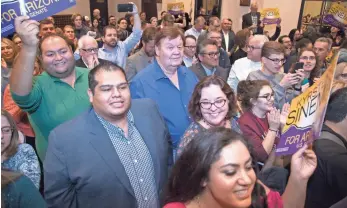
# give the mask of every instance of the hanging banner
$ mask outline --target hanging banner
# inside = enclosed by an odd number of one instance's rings
[[[15,31],[14,24],[14,19],[19,16],[26,15],[35,20],[39,21],[46,18],[46,17],[51,16],[59,12],[75,5],[77,1],[73,0],[1,0],[1,35],[6,36],[11,34]]]
[[[177,2],[175,3],[168,3],[167,5],[167,9],[168,13],[172,14],[173,15],[184,14],[184,2]]]
[[[307,143],[308,144],[312,143],[314,139],[319,138],[325,115],[325,111],[329,100],[331,88],[333,83],[336,66],[337,64],[338,54],[337,54],[327,70],[323,74],[320,79],[300,95],[292,100],[288,117],[285,125],[282,130],[280,141],[276,149],[276,155],[289,155],[293,154]]]
[[[261,18],[263,21],[263,23],[264,25],[279,24],[281,20],[280,21],[280,16],[279,9],[277,8],[264,8],[266,9],[262,9],[260,13],[261,14]]]
[[[330,8],[327,14],[324,16],[323,21],[325,23],[333,26],[339,28],[343,28],[347,27],[347,8],[346,8],[341,4],[337,3],[333,3]]]

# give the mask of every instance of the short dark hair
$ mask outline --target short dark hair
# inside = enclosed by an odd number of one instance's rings
[[[289,34],[290,35],[288,35],[292,42],[294,42],[294,38],[296,31],[299,31],[297,30],[299,29],[295,28],[291,30]]]
[[[209,45],[213,45],[217,47],[218,51],[219,49],[217,41],[210,39],[203,39],[197,46],[196,52],[197,54],[201,54],[205,48],[205,47]]]
[[[247,111],[251,109],[252,107],[251,99],[257,99],[259,95],[260,91],[263,86],[271,86],[269,82],[265,80],[242,80],[244,81],[240,81],[237,87],[237,99],[240,101],[243,111]]]
[[[40,39],[39,43],[38,52],[39,56],[42,56],[42,45],[45,40],[49,38],[57,37],[63,39],[68,46],[69,46],[72,51],[73,48],[71,46],[71,41],[66,38],[68,37],[66,37],[62,34],[57,33],[55,34],[50,33],[45,35]],[[73,51],[72,52],[73,54]]]
[[[202,119],[202,115],[200,107],[200,101],[201,97],[202,89],[211,85],[218,85],[226,96],[229,102],[229,110],[226,116],[226,119],[229,119],[235,115],[237,111],[237,104],[236,96],[234,92],[231,88],[223,79],[218,76],[214,75],[210,76],[208,76],[203,79],[196,85],[188,106],[188,110],[194,121],[198,121]]]
[[[156,35],[157,31],[158,30],[154,27],[150,27],[146,28],[143,32],[142,37],[142,42],[143,40],[146,44],[147,43],[152,40],[155,40]]]
[[[83,20],[83,18],[81,14],[77,13],[78,14],[73,14],[71,18],[72,22],[74,23],[74,22],[77,17],[81,17],[81,20]]]
[[[111,25],[108,25],[104,27],[102,32],[102,36],[105,36],[107,30],[109,30],[113,29],[117,31],[117,28],[115,26]]]
[[[283,44],[283,39],[285,38],[289,38],[289,39],[291,38],[287,35],[283,35],[279,37],[278,42],[282,44]]]
[[[113,15],[110,15],[109,18],[109,19],[116,16]]]
[[[164,13],[168,13],[166,11],[162,11],[161,14],[162,16]]]
[[[184,203],[192,200],[203,192],[205,188],[201,185],[204,181],[208,181],[209,177],[209,173],[212,165],[220,159],[220,154],[225,147],[235,142],[241,142],[247,148],[251,155],[253,155],[251,148],[242,135],[239,134],[233,130],[221,127],[211,128],[198,134],[195,138],[191,140],[185,148],[173,167],[168,182],[164,202],[166,204],[172,202],[179,202]],[[252,208],[257,207],[267,207],[265,204],[267,200],[264,188],[260,184],[256,182],[252,192]],[[259,171],[255,160],[252,160],[252,164],[255,170],[256,175]]]
[[[303,38],[298,41],[297,41],[295,46],[297,53],[299,49],[301,49],[306,48],[309,44],[313,44],[311,40],[306,38]]]
[[[160,44],[160,41],[165,38],[169,38],[170,40],[174,39],[178,37],[181,37],[182,41],[184,41],[184,35],[181,29],[178,28],[173,26],[163,27],[159,32],[156,33],[155,44],[157,46],[161,45]]]
[[[51,24],[54,26],[53,22],[51,20],[47,19],[43,19],[41,22],[40,20],[39,29],[41,29],[42,25],[46,25]]]
[[[120,18],[119,18],[117,22],[119,25],[122,20],[128,21],[126,19],[125,17],[124,17]],[[127,23],[128,23],[129,22],[127,22]]]
[[[330,121],[336,123],[338,123],[346,119],[347,113],[347,87],[336,90],[332,95],[331,94],[329,101],[326,112],[325,119],[325,120]]]
[[[93,95],[95,91],[95,87],[96,87],[98,83],[95,79],[96,74],[100,71],[108,71],[106,72],[114,71],[118,71],[118,70],[122,72],[125,78],[126,78],[126,76],[123,68],[122,68],[116,64],[106,60],[104,61],[89,71],[88,77],[88,81],[89,89],[92,91]]]
[[[188,38],[190,38],[196,41],[197,41],[196,37],[192,35],[188,35],[184,37],[184,46],[186,46],[186,43],[185,43]]]

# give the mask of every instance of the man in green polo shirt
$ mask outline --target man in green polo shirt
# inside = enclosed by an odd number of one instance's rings
[[[66,121],[71,119],[79,114],[90,106],[89,98],[87,94],[88,84],[88,70],[83,68],[75,67],[75,62],[72,49],[64,37],[56,34],[53,34],[43,37],[40,42],[37,36],[39,29],[39,23],[26,17],[22,16],[15,19],[15,27],[16,31],[22,40],[23,45],[13,68],[10,80],[10,87],[13,99],[23,111],[28,112],[30,122],[35,132],[36,140],[36,146],[39,158],[43,161],[45,157],[48,141],[48,136],[51,130]],[[33,79],[34,61],[39,48],[39,54],[42,60],[42,67],[46,71]]]

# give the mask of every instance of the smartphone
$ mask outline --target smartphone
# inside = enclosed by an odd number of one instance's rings
[[[296,73],[298,69],[303,69],[304,65],[304,63],[302,62],[298,62],[296,63],[294,69]]]
[[[119,4],[117,5],[118,11],[119,12],[133,12],[133,4]]]

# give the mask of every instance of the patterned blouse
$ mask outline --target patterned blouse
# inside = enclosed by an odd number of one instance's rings
[[[18,149],[16,154],[1,163],[1,168],[8,169],[13,171],[17,171],[22,173],[30,179],[37,188],[39,188],[40,184],[40,180],[41,172],[38,159],[36,154],[34,150],[31,145],[24,143],[18,145]]]
[[[186,130],[181,139],[179,146],[178,145],[177,156],[179,156],[182,152],[183,150],[189,143],[193,139],[200,133],[203,131],[207,130],[197,122],[192,122],[188,128]],[[242,134],[241,129],[240,131],[239,125],[237,121],[238,117],[234,117],[230,119],[231,129],[241,134]]]

